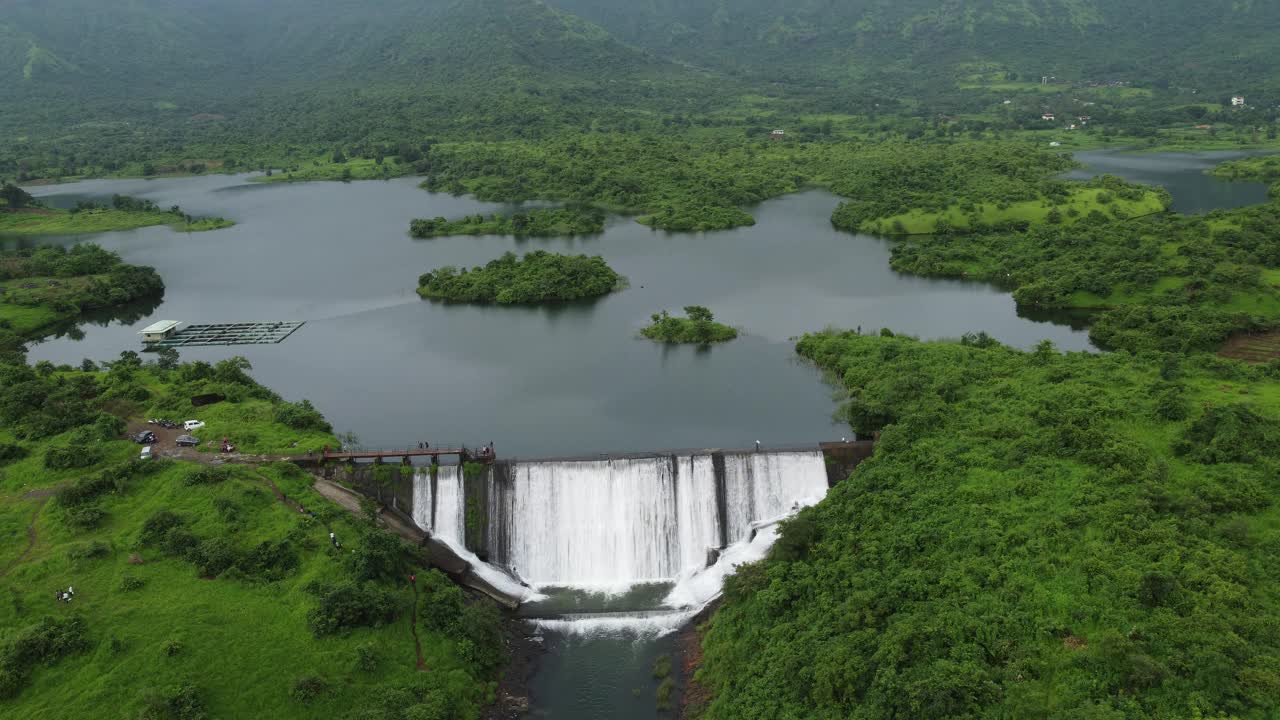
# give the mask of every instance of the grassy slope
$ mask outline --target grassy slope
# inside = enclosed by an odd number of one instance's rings
[[[162,473],[139,481],[125,494],[106,501],[110,519],[100,530],[76,535],[61,525],[56,507],[46,503],[35,520],[40,537],[35,552],[2,581],[7,602],[0,603],[0,628],[26,625],[42,615],[82,614],[88,621],[95,649],[38,672],[16,701],[0,704],[8,718],[92,717],[108,706],[124,717],[136,716],[142,689],[192,682],[200,685],[212,717],[313,717],[352,710],[362,689],[387,681],[408,680],[415,674],[415,654],[407,613],[391,628],[357,630],[346,636],[316,640],[307,629],[305,613],[313,601],[301,590],[308,581],[339,578],[340,555],[328,549],[326,525],[308,520],[274,500],[252,470],[241,470],[235,480],[213,488],[184,486],[180,480],[188,467],[179,463]],[[233,536],[242,547],[298,531],[304,549],[302,567],[285,581],[271,584],[199,579],[190,563],[141,550],[145,563],[136,567],[127,562],[143,520],[156,510],[168,509],[193,518],[197,535],[227,532],[211,502],[221,496],[243,508],[244,520]],[[35,502],[8,494],[0,503],[6,549],[25,546],[25,526]],[[76,473],[45,473],[35,457],[5,470],[4,492],[11,493],[68,479]],[[288,697],[292,680],[305,675],[321,675],[340,691],[307,708]],[[268,470],[288,495],[315,509],[325,508],[325,501],[308,489],[308,482],[277,470]],[[67,560],[66,550],[89,540],[110,544],[111,554],[102,559]],[[382,662],[375,674],[354,671],[355,647],[372,641]],[[428,665],[440,673],[457,663],[442,643],[423,642]],[[341,512],[324,517],[341,538],[353,538],[355,530]],[[52,601],[53,590],[74,584],[78,597],[69,605]],[[119,589],[125,575],[145,580],[145,588],[130,593]],[[169,640],[181,641],[184,650],[170,658],[162,649]],[[137,446],[123,443],[117,455],[133,456]],[[401,597],[406,608],[413,600],[406,588]],[[112,651],[113,638],[120,641],[121,651]]]
[[[8,321],[15,333],[26,336],[57,322],[74,318],[75,314],[60,313],[52,308],[50,304],[60,299],[73,296],[95,278],[104,279],[106,275],[65,278],[35,277],[5,281],[2,286],[6,288],[0,295],[0,321]],[[39,287],[29,289],[23,288],[24,284],[34,284]],[[59,284],[50,286],[51,281]]]
[[[45,616],[83,615],[89,625],[91,650],[37,671],[16,700],[0,701],[0,714],[7,718],[96,717],[106,708],[123,717],[136,717],[147,689],[196,683],[212,717],[341,717],[358,708],[365,689],[413,679],[416,662],[409,610],[414,598],[406,587],[400,593],[403,613],[395,625],[316,640],[307,628],[306,612],[315,603],[303,589],[308,582],[343,578],[342,554],[328,547],[329,527],[350,543],[357,537],[355,521],[310,489],[310,477],[289,466],[237,467],[233,479],[217,485],[186,486],[181,478],[197,465],[177,461],[158,474],[133,479],[125,492],[102,501],[109,518],[97,529],[79,533],[63,523],[57,501],[23,497],[32,490],[50,490],[96,470],[49,471],[43,467],[43,449],[68,443],[67,435],[27,444],[31,456],[0,468],[0,568],[8,567],[26,548],[27,527],[33,516],[38,539],[32,553],[0,580],[0,636]],[[137,545],[138,532],[147,517],[164,508],[188,517],[197,536],[228,536],[240,548],[291,536],[300,550],[301,567],[280,583],[199,579],[192,564]],[[251,400],[185,411],[210,423],[200,434],[215,437],[228,432],[245,450],[293,453],[335,441],[324,433],[297,431],[272,423],[268,401]],[[420,629],[425,662],[432,671],[450,677],[458,698],[472,693],[463,674],[453,677],[450,670],[464,667],[448,643]],[[324,677],[335,691],[305,706],[288,695],[294,679],[312,674]],[[266,480],[319,514],[319,521],[308,519],[274,499]],[[380,663],[375,673],[355,670],[355,647],[373,643]],[[136,458],[139,446],[126,441],[103,443],[110,463]],[[99,541],[111,548],[103,558],[70,560],[68,549]],[[223,520],[213,504],[220,497],[237,505],[241,516],[234,524]],[[74,585],[78,597],[70,605],[53,601],[54,590]],[[142,590],[123,591],[119,583],[126,575],[146,581]],[[163,649],[171,639],[182,643],[182,650],[171,658]],[[143,383],[156,392],[163,387],[153,374]],[[140,566],[128,562],[135,551],[144,559]],[[14,438],[0,429],[0,443]]]
[[[180,231],[200,231],[217,229],[234,225],[232,221],[218,218],[198,220],[189,225],[167,212],[131,212],[111,209],[73,213],[63,210],[48,210],[42,209],[38,212],[24,212],[18,213],[0,212],[0,234],[33,235],[59,235],[82,234],[124,230],[161,225],[169,225]]]

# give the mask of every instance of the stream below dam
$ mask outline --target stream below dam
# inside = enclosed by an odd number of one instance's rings
[[[237,354],[249,358],[256,378],[290,400],[311,399],[340,432],[353,431],[372,447],[494,445],[513,470],[486,494],[486,553],[496,570],[521,577],[537,591],[521,611],[544,649],[530,683],[532,716],[569,720],[669,718],[657,707],[654,663],[675,650],[674,632],[709,595],[734,562],[761,557],[773,532],[770,521],[821,498],[827,487],[819,459],[769,450],[838,439],[850,432],[832,419],[836,406],[818,371],[795,357],[794,337],[828,327],[880,329],[939,339],[983,330],[1005,343],[1025,348],[1049,338],[1062,350],[1093,350],[1084,327],[1020,315],[1009,293],[986,284],[900,275],[889,268],[890,240],[835,231],[828,218],[840,199],[824,191],[807,191],[760,204],[755,227],[705,234],[659,232],[615,216],[601,235],[573,238],[452,237],[417,241],[407,234],[411,218],[502,212],[510,206],[421,191],[415,178],[349,183],[258,183],[241,174],[153,180],[97,180],[32,189],[43,200],[58,207],[123,193],[238,222],[234,228],[186,235],[161,227],[70,238],[2,238],[3,246],[92,241],[119,253],[127,262],[155,266],[168,286],[162,301],[102,315],[32,346],[29,359],[74,364],[139,349],[138,330],[162,318],[195,323],[306,321],[281,345],[183,348],[182,359],[215,361]],[[422,301],[414,292],[419,274],[443,265],[479,265],[509,250],[599,254],[630,281],[630,288],[595,301],[548,307],[483,307]],[[1242,153],[1142,154],[1079,152],[1081,178],[1105,172],[1169,187],[1178,211],[1198,212],[1265,201],[1265,185],[1219,181],[1203,170]],[[659,345],[637,337],[652,313],[704,304],[744,336],[710,349]],[[466,546],[465,489],[417,476],[415,521]],[[752,447],[759,440],[767,452],[724,459],[724,468],[696,452],[643,462],[584,461],[556,464],[518,459],[680,447]],[[719,572],[706,570],[707,548],[720,549]]]

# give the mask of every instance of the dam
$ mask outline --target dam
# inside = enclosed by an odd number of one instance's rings
[[[446,546],[485,579],[483,590],[512,606],[554,598],[624,595],[637,588],[662,588],[661,603],[650,595],[636,620],[652,618],[652,610],[686,611],[716,597],[722,579],[739,563],[763,554],[775,536],[774,525],[817,501],[875,448],[873,440],[768,450],[698,450],[555,459],[497,459],[487,463],[411,465],[341,463],[351,484],[424,532],[436,546]]]
[[[462,545],[491,564],[536,587],[617,588],[635,584],[671,581],[705,567],[726,547],[750,539],[754,524],[774,521],[823,498],[828,485],[823,456],[819,450],[800,451],[684,454],[577,460],[501,461],[485,466],[431,466],[413,470],[411,518],[434,536]]]

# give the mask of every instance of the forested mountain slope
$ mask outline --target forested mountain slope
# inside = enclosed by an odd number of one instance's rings
[[[1067,79],[1127,79],[1164,85],[1229,84],[1248,77],[1273,79],[1277,66],[1267,47],[1268,33],[1280,23],[1280,6],[1274,3],[1227,0],[1180,0],[1158,3],[1147,0],[810,0],[782,4],[760,0],[550,0],[554,4],[598,22],[625,40],[756,77],[831,84],[887,75],[913,82],[947,81],[992,70],[1010,71],[1030,80],[1052,74]]]
[[[39,95],[56,86],[90,92],[95,87],[115,94],[162,90],[200,95],[236,94],[265,89],[325,89],[325,83],[477,82],[515,76],[549,82],[658,70],[678,76],[682,69],[614,40],[606,31],[584,20],[532,0],[380,0],[372,3],[233,0],[219,4],[201,0],[142,0],[127,3],[90,0],[17,0],[0,23],[0,75],[10,95]],[[31,55],[48,59],[29,67]]]

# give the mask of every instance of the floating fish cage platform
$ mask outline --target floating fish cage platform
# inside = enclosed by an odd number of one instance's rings
[[[147,349],[179,348],[184,347],[271,344],[276,344],[282,342],[304,325],[304,322],[268,322],[266,323],[243,323],[201,324],[189,325],[160,339],[153,340],[143,339]]]

